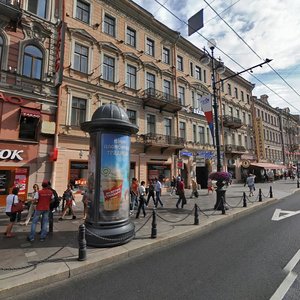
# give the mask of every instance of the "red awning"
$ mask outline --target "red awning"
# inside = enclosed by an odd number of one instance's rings
[[[26,117],[39,118],[41,117],[41,112],[39,110],[30,108],[26,108],[22,107],[21,110],[21,115]]]
[[[268,163],[251,163],[250,167],[252,166],[256,167],[254,166],[266,169],[285,169],[287,168],[283,165],[279,165]]]

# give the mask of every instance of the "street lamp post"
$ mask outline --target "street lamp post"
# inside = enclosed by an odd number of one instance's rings
[[[210,39],[212,40],[209,40],[208,45],[211,51],[211,58],[212,74],[212,78],[213,98],[213,102],[215,126],[215,143],[217,155],[217,170],[218,172],[222,171],[221,155],[220,148],[219,124],[218,115],[218,107],[219,107],[217,99],[216,77],[216,70],[214,56],[214,49],[216,45],[216,43],[214,39]]]

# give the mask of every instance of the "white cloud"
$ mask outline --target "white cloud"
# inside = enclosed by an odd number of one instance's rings
[[[251,47],[258,54],[253,53],[213,11],[204,1],[194,0],[179,1],[173,0],[158,0],[185,22],[200,9],[204,7],[204,27],[199,32],[208,39],[213,38],[217,40],[218,46],[221,50],[245,68],[253,66],[261,62],[261,59],[272,58],[271,66],[300,94],[300,69],[296,67],[300,64],[300,41],[299,37],[300,21],[298,14],[300,10],[300,1],[288,0],[254,0],[250,1],[242,0],[210,0],[211,5],[224,19]],[[261,92],[269,95],[269,101],[272,106],[289,107],[292,112],[300,114],[300,96],[285,84],[266,64],[264,67],[255,69],[254,74],[279,95],[287,101],[281,99],[254,79],[248,76],[245,78],[256,84],[253,94],[259,96]],[[187,26],[181,23],[154,0],[134,0],[151,13],[160,21],[175,30],[180,30],[182,35],[200,48],[207,45],[206,40],[196,33],[188,39],[187,34]],[[227,66],[234,71],[238,72],[242,69],[222,53],[216,49],[216,56],[221,56]],[[272,76],[262,76],[266,73],[271,71]]]

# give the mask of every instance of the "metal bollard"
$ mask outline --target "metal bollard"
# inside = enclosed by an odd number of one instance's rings
[[[300,188],[300,183],[298,178],[297,181],[297,188]]]
[[[153,209],[152,216],[153,217],[152,220],[151,236],[151,238],[156,238],[157,236],[157,228],[156,217],[156,213],[155,209]]]
[[[194,225],[199,225],[199,220],[198,207],[196,203],[195,204],[195,208],[194,221]]]
[[[260,188],[259,191],[259,202],[262,202],[262,192]]]
[[[243,207],[247,207],[246,194],[247,193],[243,192]]]
[[[79,227],[78,239],[79,247],[78,261],[82,261],[86,260],[86,247],[85,230],[85,225],[83,224],[82,223]]]
[[[270,198],[273,198],[272,186],[270,186],[270,193],[269,191],[270,195]]]

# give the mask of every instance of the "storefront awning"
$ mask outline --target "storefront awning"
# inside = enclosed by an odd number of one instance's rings
[[[22,107],[21,110],[21,116],[36,118],[40,118],[41,116],[41,112],[39,110],[30,108],[26,108]]]
[[[285,169],[286,167],[282,165],[278,165],[269,163],[251,163],[250,168],[251,166],[256,167],[258,167],[266,169]]]

